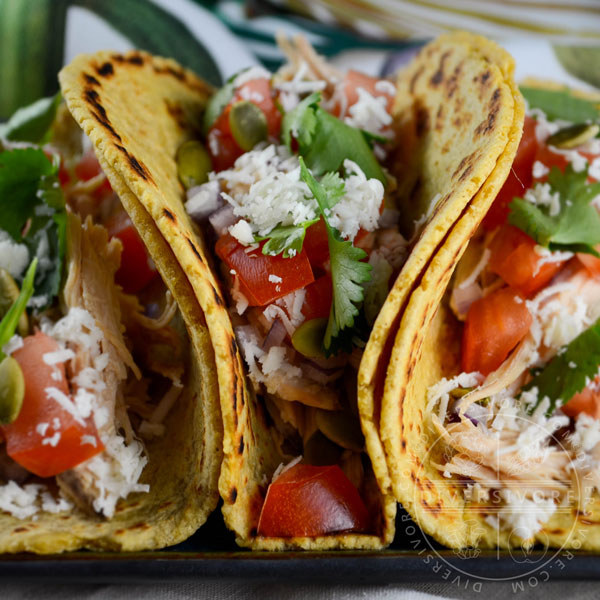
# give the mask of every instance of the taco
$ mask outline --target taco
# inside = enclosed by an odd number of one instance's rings
[[[290,61],[273,76],[258,67],[241,72],[208,99],[201,86],[195,95],[186,93],[194,76],[172,62],[139,53],[124,55],[99,54],[80,57],[60,74],[66,99],[73,113],[107,161],[154,219],[188,276],[207,321],[217,362],[224,435],[224,456],[219,484],[225,521],[241,545],[259,549],[381,548],[393,539],[396,502],[385,488],[379,489],[375,474],[385,468],[381,453],[371,453],[370,432],[366,427],[366,442],[359,424],[356,377],[360,360],[377,360],[377,349],[368,341],[371,326],[395,279],[396,297],[409,291],[443,237],[443,230],[460,215],[451,199],[474,196],[512,147],[515,124],[519,117],[518,100],[510,83],[512,62],[497,48],[478,36],[446,36],[423,52],[435,68],[428,77],[438,94],[438,107],[447,94],[452,99],[430,124],[421,101],[409,102],[415,93],[404,73],[398,85],[354,72],[343,74],[325,63],[302,39],[280,42]],[[413,211],[402,235],[400,209],[419,195],[422,208]],[[441,183],[448,183],[441,197],[429,182],[437,162]],[[427,166],[422,179],[406,181],[419,163]],[[121,145],[137,165],[124,168]],[[459,119],[472,120],[462,137]],[[413,252],[403,268],[409,247]],[[132,62],[138,69],[121,68]]]
[[[470,210],[454,224],[442,249],[437,253],[410,301],[396,338],[383,392],[381,432],[395,495],[426,532],[445,545],[457,548],[468,546],[499,547],[542,545],[575,548],[597,548],[600,538],[597,460],[600,438],[599,403],[600,331],[600,261],[599,170],[600,158],[598,97],[582,97],[563,88],[527,84],[521,88],[528,105],[521,141],[509,176],[493,203],[474,198]]]
[[[81,145],[82,132],[62,105],[48,134],[35,130],[55,111],[59,98],[22,110],[4,128],[0,154],[0,283],[1,287],[0,356],[0,552],[54,553],[81,548],[136,550],[157,548],[181,542],[198,529],[216,506],[222,440],[214,359],[208,333],[187,279],[151,219],[142,213],[135,218],[143,243],[118,198],[119,180],[110,173],[108,181],[91,149]],[[49,139],[42,147],[29,142]]]

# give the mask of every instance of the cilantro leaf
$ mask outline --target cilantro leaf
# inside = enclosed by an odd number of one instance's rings
[[[320,183],[325,193],[324,200],[326,208],[332,209],[345,194],[345,181],[335,172],[328,172],[321,178]]]
[[[11,117],[8,122],[4,124],[0,124],[0,138],[16,141],[24,141],[39,144],[44,143],[47,139],[49,131],[54,121],[58,107],[62,99],[60,92],[51,97],[42,98],[31,104],[16,111]]]
[[[560,213],[554,216],[550,216],[548,207],[535,205],[521,198],[514,198],[510,205],[509,222],[523,230],[539,244],[554,251],[559,250],[588,253],[599,256],[594,247],[600,243],[600,215],[591,202],[600,192],[600,183],[587,184],[587,169],[577,174],[569,163],[564,173],[554,166],[548,177],[551,193],[558,193],[560,200]]]
[[[330,350],[333,339],[339,336],[341,331],[354,325],[354,321],[359,312],[358,304],[362,302],[364,293],[362,284],[370,279],[371,265],[360,261],[367,256],[363,250],[353,246],[352,242],[342,239],[340,233],[328,223],[327,213],[330,203],[326,189],[317,181],[306,167],[304,160],[300,156],[301,178],[308,186],[317,201],[326,225],[330,257],[331,274],[333,285],[333,299],[324,340],[324,346],[326,350]]]
[[[36,257],[31,263],[24,278],[19,295],[10,307],[0,322],[0,360],[5,357],[2,348],[10,339],[14,334],[16,330],[21,316],[26,309],[26,306],[33,293],[34,287],[34,277],[38,261]]]
[[[530,408],[528,412],[533,413],[535,409],[546,396],[550,399],[550,406],[547,412],[549,417],[557,407],[567,402],[576,394],[584,389],[589,381],[597,375],[600,362],[600,318],[589,328],[577,337],[560,352],[540,371],[533,378],[525,387],[525,392],[537,386],[538,392],[538,401],[534,407]]]
[[[0,228],[6,231],[15,241],[26,244],[32,257],[36,256],[44,265],[44,269],[39,268],[35,282],[35,296],[46,296],[48,304],[59,291],[61,285],[66,244],[66,213],[65,202],[57,175],[58,165],[51,162],[40,148],[28,148],[9,151],[0,153]]]
[[[0,153],[0,228],[6,230],[17,242],[22,240],[21,231],[26,221],[33,213],[35,207],[41,200],[36,196],[41,177],[53,175],[57,170],[41,149],[33,148],[25,148]]]
[[[301,147],[306,147],[310,145],[318,125],[318,120],[316,114],[321,98],[320,92],[315,92],[304,99],[292,110],[284,115],[281,128],[282,134],[282,139],[291,151],[292,136],[296,139]]]
[[[268,240],[262,249],[262,253],[266,255],[277,255],[283,252],[283,257],[288,258],[301,252],[307,228],[319,220],[315,219],[303,222],[297,225],[288,225],[290,226],[279,225],[272,230],[268,235],[254,238],[258,242]],[[290,255],[290,250],[296,251]]]
[[[595,121],[600,119],[600,111],[596,103],[585,99],[576,97],[571,94],[568,89],[554,90],[542,89],[533,87],[521,86],[520,90],[529,105],[530,108],[538,108],[542,110],[550,120],[555,120],[559,119],[575,123],[580,123],[590,120]]]
[[[291,148],[292,137],[297,141],[299,153],[313,173],[320,176],[328,172],[337,172],[342,166],[345,159],[349,159],[358,164],[367,177],[379,179],[385,185],[386,179],[382,169],[374,154],[369,141],[362,131],[346,124],[323,109],[319,104],[321,97],[319,93],[314,93],[303,100],[291,111],[284,116],[282,123],[282,139]]]

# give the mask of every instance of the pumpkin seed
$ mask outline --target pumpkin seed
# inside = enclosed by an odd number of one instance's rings
[[[364,449],[364,437],[360,425],[359,420],[347,411],[332,411],[318,410],[316,413],[316,422],[319,429],[325,436],[343,448],[360,452]]]
[[[250,151],[257,144],[267,138],[268,130],[266,117],[263,111],[255,104],[247,100],[243,100],[236,103],[232,106],[229,115],[229,124],[231,132],[236,142],[243,151]]]
[[[209,153],[201,142],[196,140],[191,140],[182,144],[177,151],[176,159],[179,179],[186,189],[199,185],[208,181],[208,175],[212,168],[212,163]]]
[[[11,356],[6,356],[0,363],[0,425],[6,425],[15,421],[19,414],[22,406],[25,389],[25,384],[23,375],[20,367],[17,361]]]
[[[591,139],[597,136],[600,131],[600,125],[593,123],[582,123],[573,125],[559,130],[548,138],[547,144],[562,149],[571,149],[579,146]]]
[[[298,327],[292,336],[292,344],[295,350],[304,356],[310,358],[324,358],[323,341],[327,325],[327,319],[323,318],[316,318],[304,322]]]

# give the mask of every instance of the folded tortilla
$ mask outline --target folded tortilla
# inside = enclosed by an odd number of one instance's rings
[[[131,216],[159,272],[179,307],[189,335],[190,344],[185,389],[166,418],[164,435],[145,442],[147,461],[139,483],[150,485],[148,493],[132,493],[118,503],[113,518],[94,516],[75,508],[67,513],[52,514],[41,511],[31,518],[21,519],[5,514],[0,514],[0,552],[19,552],[54,553],[82,548],[130,551],[165,547],[185,540],[203,524],[218,502],[218,481],[222,452],[222,427],[219,410],[215,359],[205,319],[188,280],[163,234],[114,166],[122,162],[143,174],[143,167],[119,144],[118,156],[112,156],[96,148],[100,162],[114,190]],[[93,282],[80,261],[109,265],[111,261],[105,230],[97,227],[102,233],[90,232],[91,222],[82,227],[78,218],[70,214],[66,271],[67,277],[61,299],[65,307],[80,306],[102,321],[105,296],[101,283],[103,277],[115,275],[108,267]],[[101,105],[104,92],[98,80],[99,74],[91,71],[87,80],[86,99],[93,104],[98,120],[81,122],[91,139],[97,139],[99,129],[110,127],[113,139],[126,138],[108,124]],[[68,69],[61,74],[64,94],[73,110],[73,91]],[[177,146],[182,136],[180,128],[163,132],[163,143]],[[124,64],[122,68],[137,69],[133,60]]]
[[[371,405],[375,404],[381,415],[378,428],[387,462],[390,483],[394,494],[425,532],[444,545],[456,548],[472,546],[505,548],[521,545],[524,541],[508,529],[498,529],[492,524],[497,509],[487,502],[467,501],[464,496],[464,482],[442,475],[439,466],[446,462],[445,449],[427,408],[427,389],[444,377],[449,378],[461,373],[460,356],[461,327],[450,310],[445,292],[455,268],[500,188],[515,155],[523,119],[523,103],[518,97],[512,78],[512,70],[506,71],[506,84],[514,92],[515,114],[507,147],[474,197],[455,200],[459,218],[449,227],[442,246],[437,249],[416,287],[408,299],[390,350],[390,359],[385,379],[366,396]],[[560,511],[550,518],[528,544],[539,543],[553,547],[595,549],[600,542],[599,516],[600,502],[596,494],[583,514],[574,505],[572,512]]]
[[[120,55],[105,53],[79,57],[61,73],[64,94],[73,114],[92,140],[104,161],[140,203],[132,213],[147,211],[189,278],[199,309],[204,313],[216,359],[223,426],[223,462],[219,484],[225,522],[235,533],[239,544],[260,550],[381,548],[393,540],[396,503],[392,495],[374,410],[368,408],[364,393],[377,378],[364,376],[369,367],[374,371],[384,353],[384,346],[398,327],[397,317],[433,254],[441,247],[444,237],[470,200],[483,189],[499,164],[505,178],[518,143],[522,118],[518,95],[510,83],[512,61],[495,46],[478,36],[459,35],[445,36],[422,52],[416,64],[400,76],[400,88],[394,109],[396,119],[406,141],[397,162],[406,208],[420,203],[411,214],[424,217],[414,249],[387,302],[363,356],[359,394],[362,422],[373,472],[366,474],[368,492],[365,502],[376,523],[371,534],[337,534],[312,538],[266,538],[257,536],[257,525],[269,481],[277,467],[288,460],[280,453],[281,434],[246,379],[244,366],[209,254],[200,233],[184,211],[185,193],[177,178],[175,155],[178,145],[186,138],[200,138],[199,118],[209,90],[190,73],[173,62],[136,52]],[[412,172],[420,177],[407,180]]]

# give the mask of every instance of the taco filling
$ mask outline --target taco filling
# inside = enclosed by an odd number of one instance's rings
[[[273,75],[254,67],[237,75],[209,101],[205,116],[205,139],[186,143],[178,151],[179,178],[188,188],[187,212],[204,228],[209,247],[213,241],[230,307],[229,311],[253,388],[262,397],[280,435],[281,455],[297,458],[274,473],[261,512],[257,535],[269,537],[317,536],[343,532],[366,532],[374,530],[365,503],[365,471],[369,466],[356,407],[357,372],[370,328],[404,260],[408,244],[397,228],[399,214],[394,205],[395,178],[385,169],[385,160],[394,147],[396,137],[391,114],[395,84],[351,71],[344,75],[322,61],[302,39],[293,45],[281,40],[290,62]]]
[[[523,88],[529,105],[521,141],[510,175],[456,268],[449,296],[451,310],[462,325],[460,360],[462,374],[445,378],[428,389],[428,408],[444,451],[435,465],[442,479],[460,481],[465,500],[473,506],[493,507],[484,519],[497,530],[515,534],[523,540],[531,539],[558,510],[578,508],[583,515],[592,494],[600,488],[600,255],[600,127],[592,121],[594,104],[560,91]]]
[[[0,150],[0,289],[0,509],[22,520],[42,511],[54,513],[73,510],[74,505],[86,513],[109,518],[115,514],[118,501],[132,493],[150,491],[142,476],[147,461],[144,440],[164,434],[164,419],[182,392],[185,379],[185,336],[176,305],[147,254],[146,249],[102,171],[92,151],[81,139],[82,133],[62,104],[50,132],[39,137],[51,139],[44,145],[3,140]],[[6,137],[22,139],[9,125]]]

